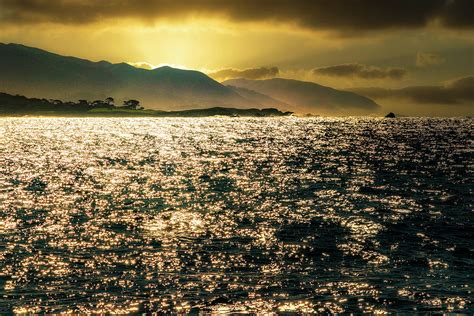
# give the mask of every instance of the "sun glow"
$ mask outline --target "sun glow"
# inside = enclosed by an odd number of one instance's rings
[[[151,70],[163,67],[170,67],[178,69],[189,70],[190,68],[184,65],[180,64],[165,63],[161,63],[156,65],[143,61],[138,61],[140,62],[128,62],[126,63],[134,67],[139,68],[150,70]]]

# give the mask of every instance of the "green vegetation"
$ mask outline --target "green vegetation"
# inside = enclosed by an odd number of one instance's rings
[[[94,114],[110,116],[117,115],[122,115],[120,114],[126,115],[151,116],[158,115],[156,114],[161,112],[160,111],[152,110],[139,109],[139,110],[134,109],[120,108],[95,108],[88,111],[87,112],[87,113],[92,115]]]
[[[39,116],[70,116],[111,117],[195,117],[218,116],[250,116],[255,117],[284,116],[291,115],[291,112],[282,112],[274,108],[262,109],[243,109],[216,107],[204,109],[195,109],[179,111],[164,111],[144,109],[138,100],[125,100],[122,106],[116,106],[113,98],[109,97],[104,100],[97,100],[90,102],[86,100],[80,100],[77,102],[64,102],[60,100],[53,100],[33,98],[28,98],[23,96],[0,93],[0,116],[22,116],[26,115]]]

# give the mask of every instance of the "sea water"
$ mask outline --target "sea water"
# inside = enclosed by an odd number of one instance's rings
[[[473,313],[474,307],[473,118],[409,118],[391,119],[369,118],[287,118],[0,118],[0,313],[138,313],[142,312],[195,313],[201,312],[240,313],[447,312]]]

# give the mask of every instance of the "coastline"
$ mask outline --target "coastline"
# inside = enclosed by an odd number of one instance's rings
[[[101,109],[98,111],[93,110],[91,111],[18,111],[0,112],[0,117],[211,117],[215,116],[236,117],[275,117],[290,116],[294,114],[291,112],[283,112],[275,108],[259,109],[254,108],[250,109],[225,108],[221,107],[212,107],[214,108],[184,110],[178,111],[141,110]]]

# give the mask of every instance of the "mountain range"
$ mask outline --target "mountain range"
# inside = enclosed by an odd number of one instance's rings
[[[0,92],[52,99],[57,99],[73,101],[81,99],[104,99],[110,96],[119,101],[129,99],[138,99],[146,108],[162,110],[180,110],[213,107],[260,108],[274,107],[301,113],[330,114],[366,114],[378,111],[378,105],[370,99],[351,92],[338,90],[312,83],[286,79],[252,80],[234,79],[219,83],[200,71],[178,69],[166,66],[150,70],[137,68],[125,63],[114,64],[106,61],[93,62],[88,60],[60,55],[35,48],[17,44],[0,44]]]

